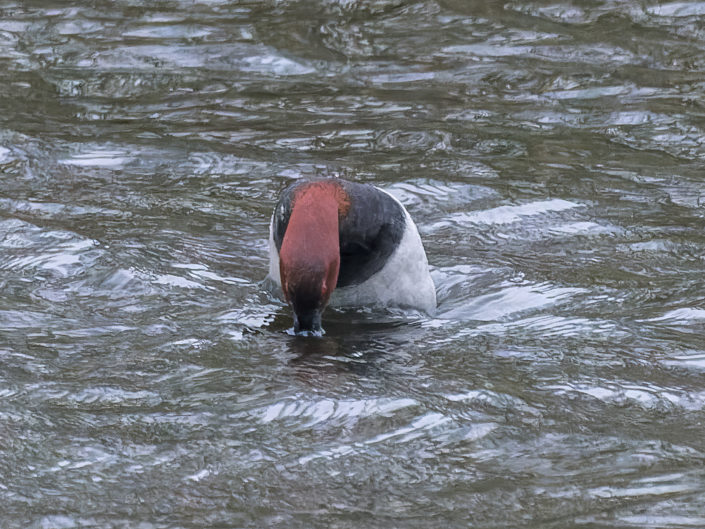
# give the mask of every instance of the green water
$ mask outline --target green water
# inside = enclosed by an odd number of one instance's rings
[[[310,2],[102,1],[68,3],[54,1],[3,2],[0,8],[0,516],[2,528],[536,528],[705,528],[705,340],[705,208],[705,2],[603,2],[353,1]],[[335,175],[384,187],[401,199],[418,223],[437,285],[439,308],[434,318],[394,311],[326,312],[323,339],[292,338],[290,311],[260,286],[268,268],[268,221],[277,194],[293,177]]]

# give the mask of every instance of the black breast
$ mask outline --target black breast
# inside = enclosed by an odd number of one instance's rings
[[[341,263],[337,286],[342,287],[362,283],[381,269],[399,244],[404,233],[406,220],[402,207],[389,195],[370,185],[347,182],[343,182],[343,187],[350,197],[351,206],[347,214],[339,220]]]
[[[405,231],[406,221],[403,209],[393,198],[371,185],[355,183],[339,179],[335,181],[340,183],[350,199],[350,206],[346,214],[340,216],[339,223],[341,261],[337,287],[343,287],[362,283],[381,269],[399,244]],[[297,188],[311,181],[297,181],[286,189],[280,197],[275,209],[273,236],[276,247],[280,250],[291,213],[292,200]]]

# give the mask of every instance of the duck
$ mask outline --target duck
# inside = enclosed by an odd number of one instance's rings
[[[277,200],[270,222],[268,278],[280,289],[284,298],[293,311],[294,334],[322,334],[322,314],[327,306],[348,307],[397,307],[416,309],[431,315],[436,307],[436,289],[430,274],[427,256],[416,225],[402,203],[386,191],[370,184],[355,182],[334,178],[298,179],[283,190]]]

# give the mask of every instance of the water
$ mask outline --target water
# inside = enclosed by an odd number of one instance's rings
[[[705,528],[704,370],[705,140],[705,2],[485,2],[445,0],[414,2],[205,2],[111,2],[4,2],[0,10],[0,434],[0,526],[7,528],[384,527]],[[396,311],[327,311],[323,339],[290,337],[291,314],[260,285],[267,270],[267,221],[278,191],[296,177],[331,174],[378,185],[398,195],[416,219],[427,249],[440,303],[435,317]]]

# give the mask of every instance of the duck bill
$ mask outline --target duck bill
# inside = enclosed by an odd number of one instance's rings
[[[318,309],[311,309],[313,310],[298,311],[294,311],[294,332],[298,334],[308,334],[306,333],[322,334],[323,332],[321,321],[322,310]]]

